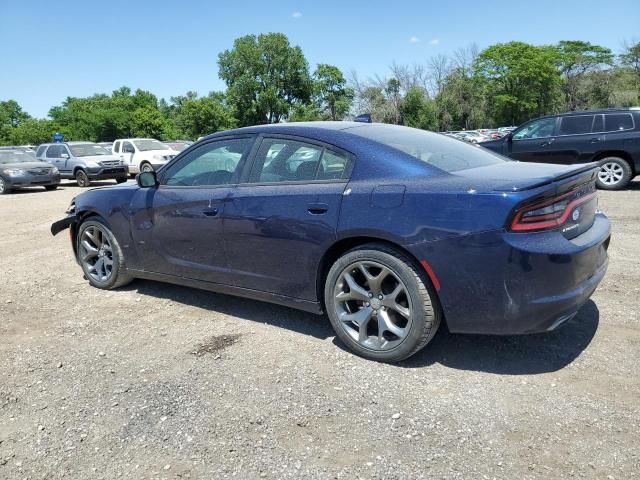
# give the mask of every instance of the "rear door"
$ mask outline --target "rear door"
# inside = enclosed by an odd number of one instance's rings
[[[529,162],[534,162],[553,163],[554,148],[553,145],[555,139],[554,135],[556,130],[557,118],[551,117],[534,120],[518,128],[513,134],[510,139],[510,156],[517,160]]]
[[[251,168],[245,172],[245,181],[233,191],[225,212],[225,235],[229,266],[235,285],[244,288],[275,293],[289,297],[315,301],[317,297],[315,281],[319,262],[324,252],[335,239],[342,198],[355,158],[349,153],[328,145],[290,136],[270,136],[262,138]]]
[[[167,167],[159,178],[160,186],[154,189],[141,189],[134,200],[135,215],[133,232],[143,270],[223,284],[230,284],[223,233],[223,221],[230,196],[239,177],[240,171],[255,139],[250,136],[237,136],[211,141],[194,149]]]
[[[589,162],[600,147],[604,139],[604,134],[592,133],[596,119],[601,120],[601,115],[572,115],[560,117],[557,134],[551,148],[554,152],[552,160],[553,163],[570,164]]]

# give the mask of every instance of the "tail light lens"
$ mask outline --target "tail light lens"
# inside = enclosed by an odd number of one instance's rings
[[[552,198],[539,201],[535,201],[524,205],[516,210],[510,225],[510,230],[516,232],[523,232],[547,230],[551,230],[564,224],[575,208],[596,198],[595,186],[583,186]]]

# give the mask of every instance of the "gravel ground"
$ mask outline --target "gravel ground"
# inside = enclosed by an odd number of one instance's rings
[[[88,478],[288,478],[489,479],[578,478],[621,479],[640,478],[640,254],[640,180],[625,192],[600,192],[600,205],[613,221],[609,271],[599,289],[574,320],[552,334],[521,337],[460,336],[441,330],[425,351],[398,365],[378,364],[351,355],[335,340],[327,319],[277,306],[147,281],[137,281],[118,291],[106,292],[89,287],[73,259],[67,235],[50,236],[49,224],[60,217],[79,188],[68,183],[56,192],[33,191],[0,196],[0,479]]]

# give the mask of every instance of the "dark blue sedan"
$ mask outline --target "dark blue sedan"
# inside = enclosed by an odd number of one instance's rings
[[[158,280],[282,304],[319,314],[326,312],[339,338],[356,353],[375,360],[396,361],[409,357],[428,344],[445,318],[449,331],[462,333],[517,334],[550,331],[572,318],[597,287],[607,268],[610,224],[598,209],[595,186],[597,171],[592,165],[560,165],[521,163],[442,135],[399,126],[342,122],[321,122],[258,126],[212,134],[188,148],[158,172],[141,173],[136,184],[90,190],[75,198],[66,218],[51,225],[54,235],[69,226],[74,251],[88,281],[97,288],[113,289],[137,277]]]

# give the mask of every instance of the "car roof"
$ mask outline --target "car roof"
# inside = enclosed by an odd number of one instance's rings
[[[585,110],[573,111],[537,117],[535,118],[548,118],[568,116],[592,115],[594,114],[617,113],[625,113],[640,112],[640,107],[620,107],[618,108],[611,108],[597,109]]]

